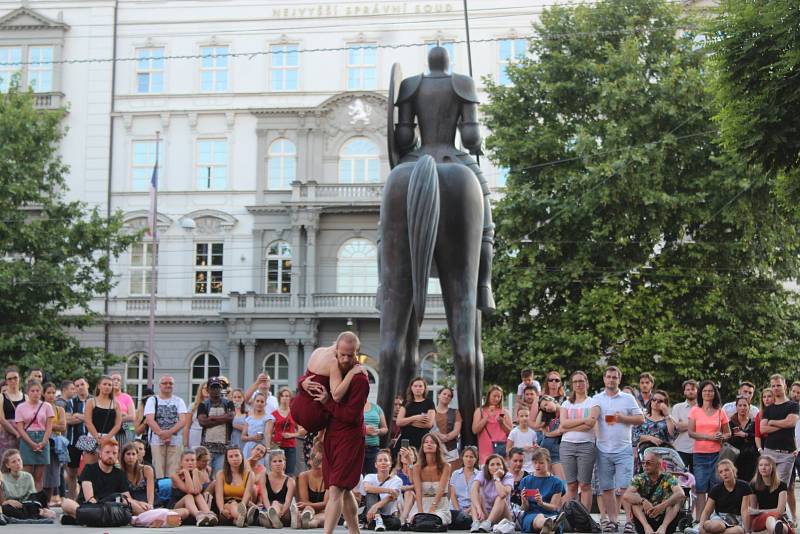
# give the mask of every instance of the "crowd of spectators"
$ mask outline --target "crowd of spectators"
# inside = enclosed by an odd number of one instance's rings
[[[439,388],[434,399],[424,378],[412,378],[389,418],[375,402],[364,404],[364,439],[366,451],[356,494],[360,505],[359,527],[378,531],[454,529],[511,534],[516,530],[554,534],[568,526],[576,508],[597,511],[601,532],[668,534],[684,527],[687,534],[792,533],[797,524],[794,484],[798,469],[800,383],[787,384],[782,375],[773,375],[754,403],[757,387],[749,381],[741,382],[736,397],[725,404],[714,382],[685,380],[682,400],[674,404],[649,373],[642,373],[635,387],[623,386],[621,371],[612,365],[603,371],[603,390],[590,392],[590,378],[584,371],[571,372],[565,384],[559,371],[546,372],[540,384],[530,369],[523,370],[513,403],[496,384],[488,387],[482,405],[471,414],[462,414],[453,402],[457,392],[448,387]],[[92,392],[85,378],[55,384],[44,382],[42,369],[31,370],[23,383],[17,367],[6,368],[0,415],[0,522],[55,521],[60,506],[63,523],[80,523],[80,509],[88,503],[123,502],[139,525],[174,526],[179,524],[322,528],[328,496],[323,474],[324,434],[308,434],[295,423],[290,407],[294,392],[283,387],[272,393],[270,377],[264,373],[247,389],[232,388],[224,377],[210,377],[190,404],[172,393],[176,383],[171,375],[159,376],[157,393],[150,392],[138,405],[123,391],[120,375],[101,376]],[[477,447],[461,444],[465,423],[477,438]]]

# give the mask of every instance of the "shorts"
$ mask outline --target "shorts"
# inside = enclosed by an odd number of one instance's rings
[[[533,532],[533,528],[532,526],[535,519],[540,515],[547,517],[554,517],[558,515],[557,510],[552,512],[541,513],[539,512],[529,512],[522,516],[520,523],[520,530],[523,532]]]
[[[792,485],[792,478],[795,461],[795,456],[791,453],[785,453],[764,447],[762,454],[771,458],[776,462],[776,471],[779,479],[785,483],[789,487]]]
[[[649,525],[653,530],[657,530],[663,522],[665,515],[662,515],[654,518],[648,516],[647,518]],[[666,534],[670,534],[676,531],[678,523],[681,518],[679,513],[668,526],[665,530]],[[645,530],[643,526],[636,517],[634,519],[634,527],[637,533],[638,534],[644,534]]]
[[[766,522],[768,518],[772,517],[778,519],[782,517],[782,513],[775,511],[771,512],[763,512],[755,516],[751,517],[750,526],[751,532],[758,532],[766,530]]]
[[[82,451],[70,444],[68,447],[69,458],[69,462],[67,463],[67,467],[73,469],[78,469],[80,466]]]
[[[704,494],[708,493],[713,486],[718,482],[716,471],[716,464],[720,453],[693,453],[693,459],[694,469],[693,473],[695,477],[695,492]]]
[[[590,442],[581,442],[577,443],[562,441],[560,447],[560,456],[565,475],[565,480],[568,484],[577,482],[587,484],[591,483],[596,454],[596,448],[594,443]]]
[[[604,453],[598,449],[596,454],[597,470],[600,491],[605,491],[615,489],[622,489],[628,487],[633,477],[633,454],[627,449],[623,451],[614,453]]]
[[[734,514],[727,514],[721,515],[715,512],[710,515],[709,520],[714,520],[723,522],[727,527],[732,527],[740,525],[743,525],[742,519],[740,515]]]

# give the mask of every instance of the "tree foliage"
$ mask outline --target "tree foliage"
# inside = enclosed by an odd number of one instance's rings
[[[583,368],[600,387],[600,369],[609,362],[621,366],[628,383],[641,371],[653,371],[658,386],[676,392],[685,378],[712,378],[730,393],[740,378],[763,380],[770,372],[794,370],[798,349],[798,308],[782,283],[797,271],[798,238],[796,213],[778,200],[775,182],[720,148],[712,97],[707,93],[708,59],[691,30],[695,25],[672,3],[661,0],[605,0],[591,6],[555,7],[542,13],[527,58],[508,68],[513,86],[489,84],[490,102],[482,109],[491,134],[486,142],[496,163],[510,170],[505,195],[495,206],[496,233],[495,282],[498,311],[485,325],[486,379],[510,386],[518,381],[517,371],[526,364],[541,373],[552,368],[568,372]]]
[[[800,4],[795,0],[724,0],[720,6],[720,14],[712,20],[714,64],[718,77],[714,88],[719,105],[718,116],[723,144],[739,153],[749,161],[760,164],[768,172],[791,171],[800,168]]]
[[[88,309],[91,298],[112,288],[110,257],[115,257],[139,237],[123,234],[120,214],[108,219],[96,209],[89,210],[82,202],[64,200],[67,169],[58,156],[58,145],[63,136],[61,123],[65,110],[47,111],[34,109],[34,94],[19,89],[14,82],[7,94],[0,95],[0,268],[0,365],[16,364],[22,368],[43,367],[51,378],[59,379],[82,375],[97,376],[114,357],[101,350],[81,346],[71,333],[94,323],[98,318]]]

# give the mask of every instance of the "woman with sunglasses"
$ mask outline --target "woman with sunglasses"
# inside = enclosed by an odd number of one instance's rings
[[[565,391],[560,373],[557,371],[553,370],[547,373],[543,390],[542,395],[548,395],[554,399],[559,405],[565,400]]]
[[[670,402],[668,394],[664,391],[659,389],[652,392],[649,402],[645,404],[645,422],[632,428],[632,441],[634,448],[634,468],[637,473],[640,468],[637,449],[655,446],[659,447],[670,444],[675,434],[675,426],[670,414]]]

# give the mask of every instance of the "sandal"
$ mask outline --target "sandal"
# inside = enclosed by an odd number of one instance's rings
[[[624,534],[635,534],[636,532],[635,526],[630,522],[626,522],[623,531]]]
[[[619,528],[618,524],[615,522],[608,520],[607,520],[605,525],[603,528],[603,532],[611,533],[618,532]]]

